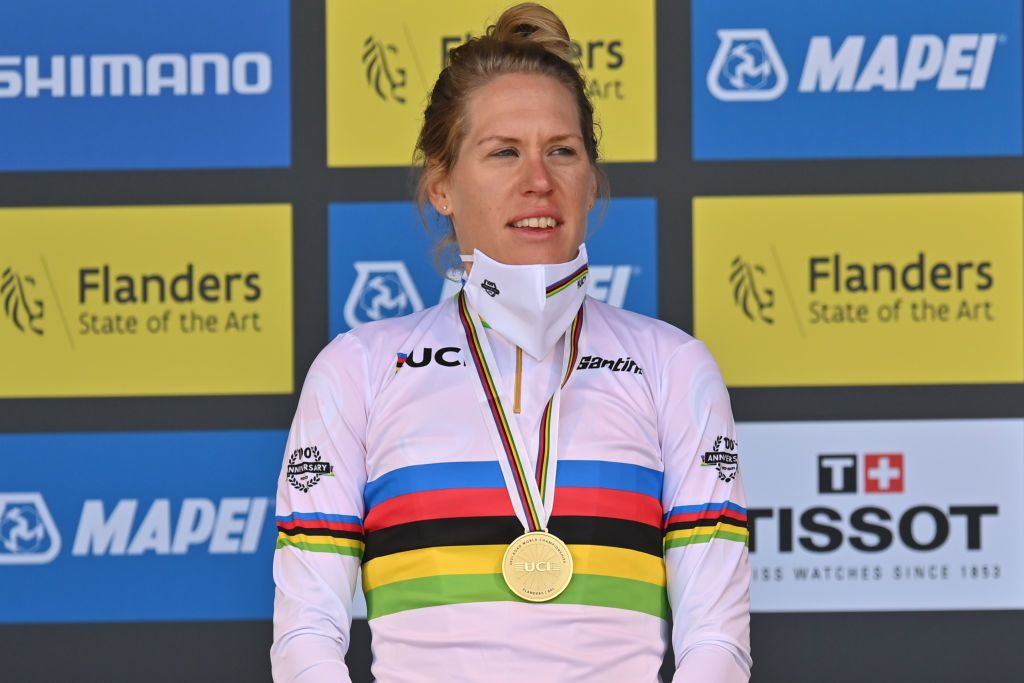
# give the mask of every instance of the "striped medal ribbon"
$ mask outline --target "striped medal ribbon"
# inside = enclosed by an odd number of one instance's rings
[[[561,393],[569,380],[578,359],[583,320],[582,305],[566,333],[563,354],[563,379],[545,406],[541,419],[536,467],[532,473],[524,457],[526,451],[518,427],[505,410],[500,397],[497,382],[497,367],[479,316],[470,309],[464,292],[460,291],[456,300],[460,320],[465,332],[472,366],[479,381],[474,383],[485,419],[497,448],[507,488],[517,515],[524,526],[524,534],[511,543],[503,558],[502,571],[506,583],[514,594],[527,601],[540,602],[555,598],[568,586],[573,570],[571,554],[564,542],[548,532],[547,522],[553,509],[557,463],[557,436]]]

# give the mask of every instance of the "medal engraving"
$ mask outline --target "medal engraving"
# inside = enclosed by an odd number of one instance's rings
[[[502,573],[507,585],[514,594],[525,600],[533,602],[541,602],[553,599],[563,592],[570,582],[573,571],[573,563],[571,554],[566,544],[552,534],[542,531],[525,533],[510,544],[505,553],[502,564]]]

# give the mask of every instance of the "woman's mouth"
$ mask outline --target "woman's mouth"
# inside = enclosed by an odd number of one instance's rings
[[[510,227],[517,228],[550,229],[557,226],[558,222],[554,217],[546,216],[541,216],[522,219],[509,224]]]

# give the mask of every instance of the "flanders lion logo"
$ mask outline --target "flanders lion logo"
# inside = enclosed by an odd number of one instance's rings
[[[23,276],[13,271],[12,267],[7,267],[0,276],[0,296],[3,300],[3,306],[5,314],[21,332],[31,331],[40,336],[44,334],[41,324],[44,312],[42,299],[33,299],[30,293],[36,286],[35,278],[27,275]]]
[[[321,477],[325,476],[334,477],[334,471],[331,464],[323,460],[316,446],[301,448],[296,448],[289,458],[287,469],[287,478],[290,484],[300,491],[307,492],[320,481]]]
[[[731,262],[730,282],[733,288],[733,296],[734,300],[748,318],[755,322],[759,320],[769,324],[774,324],[774,319],[768,315],[774,306],[774,291],[759,285],[758,278],[766,273],[765,268],[760,265],[752,265],[738,256]]]
[[[397,58],[398,48],[392,44],[386,45],[377,40],[371,35],[364,41],[362,61],[365,66],[367,83],[372,87],[381,99],[387,101],[391,99],[404,105],[406,101],[404,95],[399,91],[404,89],[406,85],[406,72],[404,68],[396,68],[389,60],[389,55],[393,58]]]

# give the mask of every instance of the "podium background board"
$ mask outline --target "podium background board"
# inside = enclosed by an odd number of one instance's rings
[[[21,681],[268,681],[272,607],[273,498],[286,435],[306,370],[330,337],[356,324],[434,304],[453,286],[431,270],[431,242],[411,205],[411,130],[444,52],[497,16],[504,4],[454,2],[374,4],[342,0],[188,3],[112,0],[84,7],[66,0],[45,0],[0,15],[0,390],[0,679]],[[1024,557],[1020,552],[1024,501],[1024,180],[1021,0],[860,2],[665,0],[557,0],[579,49],[606,141],[612,202],[592,217],[592,296],[663,319],[708,340],[730,385],[752,515],[754,681],[1015,681],[1024,669]],[[348,657],[354,681],[370,681],[370,628],[357,614]],[[366,44],[392,60],[367,71]],[[374,121],[399,122],[363,132]]]

